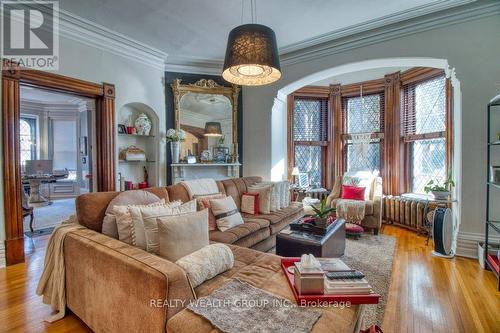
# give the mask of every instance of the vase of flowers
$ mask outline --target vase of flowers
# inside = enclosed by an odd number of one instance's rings
[[[170,143],[171,157],[172,163],[179,163],[180,157],[180,146],[181,142],[185,140],[185,132],[181,129],[169,129],[166,134],[166,140]]]

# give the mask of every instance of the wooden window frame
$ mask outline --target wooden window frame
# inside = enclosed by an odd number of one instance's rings
[[[333,161],[333,154],[332,156],[333,146],[331,103],[329,89],[328,87],[316,86],[307,86],[288,95],[287,107],[288,111],[287,120],[287,149],[288,171],[288,181],[293,182],[293,176],[291,175],[295,162],[295,147],[299,145],[306,146],[318,146],[322,147],[321,155],[322,161],[321,185],[327,188],[331,188],[333,185],[333,172],[334,166],[329,161]],[[326,140],[318,141],[296,141],[293,139],[294,129],[294,102],[296,98],[313,99],[325,99],[327,104]]]
[[[347,111],[344,107],[348,104],[343,102],[344,99],[355,98],[361,97],[361,86],[363,89],[363,96],[372,95],[380,95],[380,112],[381,110],[380,119],[381,130],[377,132],[372,133],[371,138],[374,139],[379,139],[380,149],[380,171],[382,170],[385,162],[384,145],[385,147],[385,115],[386,111],[385,104],[385,91],[383,81],[383,79],[379,79],[364,82],[341,86],[341,116],[340,118],[341,124],[340,128],[342,132],[340,136],[342,141],[341,143],[342,147],[342,168],[340,171],[340,175],[344,174],[347,170],[347,154],[348,140],[351,138],[350,133],[347,133]]]
[[[406,193],[412,193],[412,180],[413,166],[411,162],[412,144],[416,141],[441,138],[445,139],[446,158],[445,165],[446,172],[452,170],[453,152],[453,122],[452,99],[452,89],[450,79],[445,77],[445,123],[446,129],[443,131],[429,133],[405,135],[401,135],[400,140],[401,159],[404,167],[404,172],[401,192]],[[403,97],[404,91],[404,87],[411,84],[415,85],[445,75],[443,70],[431,68],[413,68],[401,74],[400,91],[401,89],[400,97]]]

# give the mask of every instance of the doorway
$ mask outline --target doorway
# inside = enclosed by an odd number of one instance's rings
[[[21,86],[28,86],[47,90],[54,92],[68,93],[76,96],[89,98],[95,101],[95,118],[92,126],[95,140],[92,163],[92,190],[101,191],[114,191],[116,182],[115,153],[116,128],[115,121],[115,86],[107,83],[99,84],[46,72],[21,68],[16,64],[4,58],[2,72],[2,117],[3,179],[5,234],[6,238],[5,245],[6,265],[12,265],[24,261],[24,234],[21,184],[22,186],[20,131],[21,119],[20,104]]]
[[[20,91],[20,117],[19,128],[20,158],[22,181],[21,186],[24,234],[32,240],[39,236],[50,234],[55,227],[75,213],[75,199],[78,195],[93,191],[92,172],[92,163],[93,159],[92,148],[95,137],[92,131],[95,114],[95,99],[40,88],[21,84]]]

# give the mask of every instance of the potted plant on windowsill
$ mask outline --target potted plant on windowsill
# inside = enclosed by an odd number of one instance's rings
[[[445,181],[444,183],[435,182],[434,180],[430,180],[424,188],[424,190],[427,194],[431,192],[436,200],[448,200],[450,193],[451,188],[455,186],[455,183],[451,177],[450,175]]]
[[[312,210],[316,213],[313,215],[308,215],[314,218],[314,225],[321,228],[326,228],[328,224],[328,216],[329,216],[331,212],[335,211],[335,208],[327,207],[326,203],[326,199],[322,199],[319,207],[312,205],[311,206]]]

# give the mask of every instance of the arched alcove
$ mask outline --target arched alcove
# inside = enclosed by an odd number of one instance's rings
[[[134,126],[135,121],[140,114],[144,114],[151,120],[151,130],[148,136],[134,135],[118,132],[117,146],[118,166],[118,178],[120,174],[128,181],[132,181],[135,187],[144,180],[145,167],[148,175],[148,186],[158,186],[159,182],[159,136],[160,132],[159,125],[159,118],[156,111],[149,106],[140,102],[132,102],[124,105],[118,110],[116,121],[118,125],[129,125]],[[122,150],[131,146],[135,146],[145,151],[147,160],[143,162],[135,162],[125,161],[123,158]],[[117,181],[117,189],[120,188],[119,178]]]

